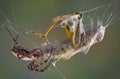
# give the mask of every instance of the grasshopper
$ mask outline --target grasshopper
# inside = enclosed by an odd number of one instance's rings
[[[74,55],[80,52],[82,52],[86,55],[92,45],[94,44],[102,41],[104,37],[105,32],[105,28],[108,26],[98,25],[92,29],[86,30],[85,31],[82,21],[83,14],[81,13],[73,13],[68,15],[58,16],[54,18],[53,19],[52,23],[49,27],[47,31],[43,34],[41,34],[37,32],[33,32],[33,34],[43,39],[44,40],[46,40],[49,33],[55,26],[56,28],[57,23],[60,22],[60,27],[64,28],[66,32],[67,36],[67,38],[60,41],[54,42],[48,43],[50,44],[41,45],[40,47],[32,49],[27,49],[21,46],[18,42],[18,34],[16,38],[14,37],[7,27],[6,28],[7,32],[8,31],[14,42],[15,43],[12,49],[11,50],[12,54],[21,60],[30,61],[32,61],[28,66],[29,69],[33,71],[42,72],[46,70],[51,65],[54,60],[59,59],[63,59],[67,60],[71,58]],[[44,65],[44,67],[40,69],[39,67],[40,65]],[[37,63],[40,61],[40,64]]]

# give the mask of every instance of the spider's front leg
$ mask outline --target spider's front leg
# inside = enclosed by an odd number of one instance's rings
[[[44,65],[46,66],[44,68],[40,69],[37,68],[36,71],[39,72],[43,72],[48,69],[51,64],[51,63],[53,59],[50,59],[51,55],[52,54],[50,54],[47,59],[44,60],[42,64],[41,62],[40,65]],[[47,65],[45,65],[45,64],[46,64]]]
[[[38,65],[36,60],[35,60],[33,61],[28,65],[28,69],[32,70],[33,71],[39,72],[43,72],[47,69],[48,69],[51,64],[52,60],[49,60],[48,64],[46,61],[44,64],[47,63],[47,65],[45,65],[45,67],[41,69],[37,68],[40,66]],[[42,63],[41,65],[43,65]]]
[[[40,65],[37,64],[37,60],[32,61],[28,66],[28,69],[35,71],[38,70],[38,66]]]
[[[41,72],[45,71],[47,68],[49,68],[50,65],[51,63],[51,60],[50,57],[51,57],[51,54],[49,55],[48,58],[43,60],[38,57],[36,57],[36,59],[34,60],[28,65],[28,69],[32,70],[32,71]],[[44,68],[41,69],[39,69],[39,65],[41,65],[41,66],[46,66]],[[40,61],[40,63],[38,64],[38,61]],[[42,56],[42,55],[41,55]],[[42,58],[42,57],[41,57]]]
[[[44,63],[47,63],[47,65],[45,65],[45,67],[41,69],[38,69],[35,71],[39,72],[43,72],[49,68],[52,62],[52,60],[51,58],[48,62],[49,63],[46,62]]]

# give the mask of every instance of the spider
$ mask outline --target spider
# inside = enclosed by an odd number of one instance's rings
[[[9,30],[7,27],[5,27],[7,31],[8,31],[14,42],[15,43],[12,49],[11,50],[12,54],[21,60],[28,61],[33,61],[28,65],[28,69],[32,70],[33,71],[40,72],[44,72],[52,63],[53,62],[57,59],[63,59],[67,60],[71,58],[74,55],[80,52],[84,52],[82,53],[86,54],[92,45],[101,41],[102,41],[103,37],[104,37],[105,31],[106,26],[100,25],[92,29],[86,30],[84,30],[84,27],[82,22],[82,18],[83,14],[79,13],[74,13],[72,14],[60,16],[56,16],[58,17],[53,18],[52,23],[49,27],[47,31],[43,34],[41,34],[37,32],[33,32],[33,34],[44,40],[46,40],[49,33],[55,26],[56,28],[56,24],[60,22],[60,27],[64,28],[66,32],[67,36],[67,38],[63,40],[55,42],[50,43],[45,45],[42,45],[38,48],[31,49],[31,50],[21,46],[18,42],[18,38],[19,36],[18,34],[15,38],[13,35]],[[45,66],[44,67],[40,69],[39,66],[41,65]],[[37,63],[40,61],[40,64]]]

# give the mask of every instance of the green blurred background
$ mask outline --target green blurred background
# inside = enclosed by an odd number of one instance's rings
[[[100,5],[105,4],[111,0],[0,0],[0,10],[5,13],[5,18],[4,15],[0,14],[0,79],[62,79],[62,78],[58,72],[56,71],[54,67],[52,67],[48,70],[43,73],[36,73],[28,70],[27,68],[27,64],[31,63],[30,62],[22,61],[13,56],[10,52],[10,50],[13,46],[13,42],[11,38],[8,33],[7,33],[3,27],[3,25],[5,22],[6,17],[10,20],[10,23],[15,24],[11,27],[14,27],[21,35],[19,41],[22,45],[29,48],[33,48],[39,46],[41,46],[40,45],[42,41],[38,38],[31,34],[29,34],[25,35],[26,31],[35,31],[43,33],[48,27],[53,17],[60,15],[68,14],[85,10],[88,10]],[[67,79],[120,79],[120,50],[120,23],[120,19],[119,17],[115,19],[118,20],[113,24],[106,30],[106,34],[104,39],[102,42],[92,46],[88,54],[87,55],[83,55],[82,53],[76,55],[72,57],[72,59],[65,61],[67,60],[62,60],[60,61],[56,64],[58,69],[63,73],[66,78]],[[51,37],[53,32],[53,36],[52,39],[57,39],[62,38],[64,33],[62,32],[56,32],[54,31],[51,33]],[[27,39],[26,41],[25,37],[30,40],[33,44],[31,44]],[[14,35],[16,35],[15,31],[14,33],[13,31]]]

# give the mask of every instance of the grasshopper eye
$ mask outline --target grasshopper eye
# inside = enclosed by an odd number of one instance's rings
[[[72,27],[73,26],[73,22],[71,21],[69,21],[67,22],[69,27]]]
[[[73,22],[77,22],[78,20],[79,19],[75,17],[74,19],[73,17]]]

